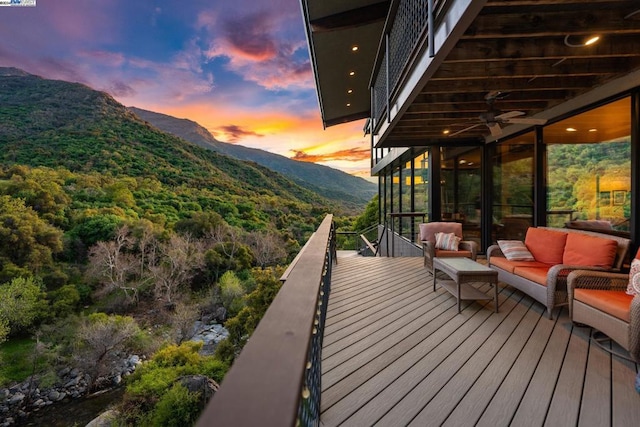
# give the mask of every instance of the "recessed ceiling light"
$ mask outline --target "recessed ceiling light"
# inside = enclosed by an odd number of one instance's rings
[[[355,75],[355,71],[350,71],[349,74],[349,76],[354,76]]]
[[[349,107],[352,105],[349,103],[347,103],[346,106]]]
[[[585,41],[584,45],[587,46],[596,43],[600,38],[599,36],[594,36]]]
[[[355,52],[356,51],[358,51],[359,47],[357,45],[353,45],[355,46],[352,46],[351,50]]]
[[[446,129],[444,131],[443,129],[443,134],[446,135],[450,133],[450,130]]]
[[[467,163],[468,162],[464,159],[460,159],[459,161],[459,165],[460,164],[462,165]]]
[[[576,132],[577,130],[577,129],[570,127],[565,129],[567,130],[565,131],[570,132]]]
[[[348,89],[347,93],[349,94],[353,93],[353,90],[352,89]]]
[[[599,41],[600,37],[598,36],[589,36],[581,43],[575,43],[571,41],[572,36],[569,34],[565,36],[564,41],[565,45],[569,47],[583,47],[591,45]],[[577,36],[573,36],[573,40],[575,40]]]
[[[589,129],[588,132],[597,132],[597,129],[595,128],[591,128],[593,129]]]

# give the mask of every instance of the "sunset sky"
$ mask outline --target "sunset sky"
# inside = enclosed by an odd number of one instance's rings
[[[296,159],[315,162],[369,178],[369,141],[362,133],[363,121],[323,129],[319,111],[302,19],[298,0],[138,0],[36,0],[36,7],[0,7],[0,66],[16,67],[43,77],[84,83],[96,89],[105,91],[124,104],[192,120],[207,128],[218,140],[262,149]]]

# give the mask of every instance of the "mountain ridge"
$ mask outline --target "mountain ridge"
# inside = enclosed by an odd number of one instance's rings
[[[160,130],[141,119],[109,95],[82,84],[42,78],[14,68],[0,68],[0,147],[0,164],[7,166],[18,164],[32,166],[61,167],[74,171],[91,171],[113,176],[123,175],[143,178],[152,177],[167,185],[179,186],[206,187],[217,193],[224,193],[227,189],[237,195],[270,194],[315,205],[337,207],[335,203],[314,192],[299,186],[283,175],[254,162],[247,162],[207,149]]]
[[[353,176],[345,172],[322,165],[294,160],[281,155],[268,152],[260,149],[222,142],[218,140],[205,128],[196,122],[185,118],[178,118],[168,115],[134,107],[128,107],[129,110],[145,121],[158,128],[202,147],[242,160],[252,161],[287,176],[299,185],[333,200],[344,201],[352,201],[359,205],[364,206],[377,192],[377,185],[362,178]]]

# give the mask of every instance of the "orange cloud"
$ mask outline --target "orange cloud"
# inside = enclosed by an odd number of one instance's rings
[[[365,160],[370,158],[370,150],[362,148],[348,148],[350,149],[345,149],[328,153],[314,154],[310,154],[303,151],[290,150],[296,154],[291,159],[302,161],[315,163],[318,162],[325,162],[334,160],[357,161]]]

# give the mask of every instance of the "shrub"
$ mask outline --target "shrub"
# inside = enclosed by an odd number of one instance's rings
[[[203,343],[186,342],[179,345],[170,345],[160,350],[146,363],[139,367],[136,371],[127,381],[126,392],[122,411],[125,424],[142,425],[181,425],[187,422],[191,425],[203,408],[204,401],[198,393],[190,393],[178,383],[180,378],[189,375],[204,375],[220,383],[224,375],[228,369],[228,365],[210,356],[203,356],[198,353]]]
[[[219,280],[221,300],[224,306],[227,310],[230,316],[234,316],[241,310],[244,305],[242,298],[245,294],[245,290],[240,280],[233,271],[226,271]]]
[[[74,312],[80,301],[80,294],[77,288],[72,285],[65,285],[58,289],[49,293],[49,297],[51,302],[51,307],[54,317],[63,317]]]
[[[192,425],[196,422],[202,410],[202,399],[199,393],[195,393],[189,392],[186,388],[179,384],[174,384],[158,401],[153,411],[150,416],[150,425],[157,426],[178,427]]]

